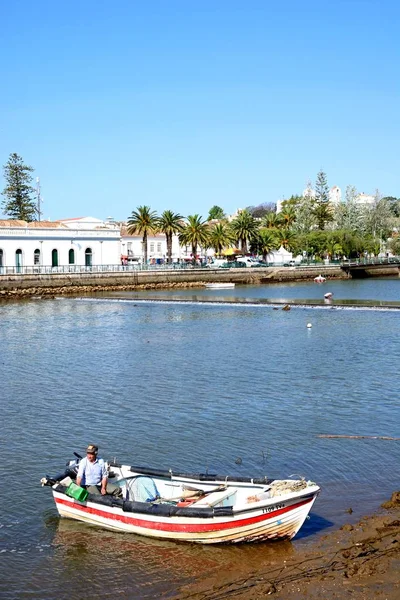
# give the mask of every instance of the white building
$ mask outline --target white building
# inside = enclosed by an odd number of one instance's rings
[[[366,194],[362,192],[355,198],[355,202],[358,204],[368,206],[372,206],[375,202],[376,198],[372,195]]]
[[[342,197],[341,190],[338,186],[334,186],[330,188],[329,195],[329,201],[333,203],[334,204],[340,204],[341,202]]]
[[[28,272],[48,270],[75,270],[79,267],[85,268],[103,264],[112,265],[120,264],[121,246],[120,230],[116,229],[81,227],[68,227],[65,223],[48,221],[27,223],[23,221],[9,220],[0,220],[0,269],[2,273],[10,272]]]
[[[143,244],[141,235],[127,235],[126,224],[116,223],[111,217],[105,221],[92,217],[80,217],[54,221],[30,222],[11,220],[0,220],[0,273],[29,272],[63,272],[83,270],[94,267],[118,266],[143,262]],[[167,248],[165,234],[148,235],[147,246],[149,264],[164,263],[167,257]],[[178,235],[174,235],[172,242],[172,259],[175,263],[192,261],[192,246],[180,246]],[[198,247],[196,259],[204,259],[214,255],[213,249],[205,249]]]

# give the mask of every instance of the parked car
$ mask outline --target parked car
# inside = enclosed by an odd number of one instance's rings
[[[209,268],[213,269],[220,268],[225,268],[231,266],[226,259],[220,258],[214,258],[212,262],[207,264],[206,267]]]
[[[237,262],[243,264],[240,266],[253,267],[259,267],[263,266],[259,261],[251,257],[238,257]]]
[[[289,261],[284,263],[284,266],[293,267],[297,265],[295,264],[297,264],[295,260],[291,260]]]

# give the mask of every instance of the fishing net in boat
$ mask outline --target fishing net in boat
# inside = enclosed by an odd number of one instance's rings
[[[160,496],[158,490],[154,481],[151,477],[145,476],[138,476],[127,482],[127,486],[129,490],[129,499],[139,502],[152,502],[161,497]]]
[[[272,483],[270,487],[270,496],[273,497],[283,495],[288,493],[293,492],[299,491],[307,487],[307,482],[303,479],[301,480],[283,480],[277,481]]]

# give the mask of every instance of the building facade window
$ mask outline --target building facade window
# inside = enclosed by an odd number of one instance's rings
[[[39,249],[35,249],[34,254],[34,265],[40,265],[40,251]]]
[[[68,255],[69,265],[74,265],[75,263],[75,253],[74,249],[70,249]]]
[[[3,263],[4,257],[3,251],[4,250],[0,249],[0,267],[3,267]]]
[[[17,248],[15,256],[15,260],[16,270],[18,273],[21,272],[23,264],[23,261],[22,250]]]
[[[151,242],[150,245],[150,253],[154,253],[155,246],[154,242]]]
[[[162,246],[161,242],[157,242],[157,253],[161,253]]]
[[[92,249],[90,248],[86,248],[85,253],[85,266],[87,267],[91,267],[92,265]]]
[[[52,252],[52,267],[58,267],[58,251],[57,249],[53,249]]]

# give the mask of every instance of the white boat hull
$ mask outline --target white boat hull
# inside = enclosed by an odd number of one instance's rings
[[[310,495],[297,501],[279,502],[274,506],[262,507],[251,511],[247,514],[238,514],[232,517],[215,517],[211,519],[196,519],[184,517],[152,517],[148,515],[132,514],[126,513],[120,508],[103,506],[93,502],[80,502],[57,492],[53,491],[55,501],[60,516],[77,520],[114,530],[142,535],[149,537],[169,539],[201,543],[227,543],[250,542],[293,538],[302,526],[315,501],[317,494]]]
[[[206,286],[205,287],[209,289],[230,289],[235,288],[235,283],[208,283],[204,285]]]
[[[171,471],[163,472],[112,464],[112,471],[126,499],[90,494],[84,502],[67,495],[68,478],[43,483],[51,486],[56,506],[60,516],[113,530],[150,537],[207,544],[224,543],[254,542],[293,538],[302,526],[314,503],[320,490],[316,484],[302,480],[234,479],[220,476],[176,474]],[[131,487],[142,482],[147,495],[147,486],[150,481],[157,493],[156,497],[143,499],[138,488]],[[196,490],[194,498],[179,500],[186,493],[193,494],[192,490]]]

